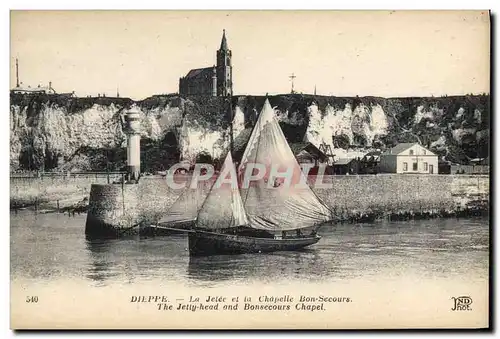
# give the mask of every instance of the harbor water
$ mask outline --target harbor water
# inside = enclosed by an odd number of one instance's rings
[[[346,282],[357,279],[372,280],[415,276],[422,280],[438,279],[453,282],[459,279],[487,281],[489,273],[489,220],[484,218],[456,219],[439,219],[397,222],[382,221],[368,224],[344,224],[324,226],[320,231],[322,238],[318,243],[302,251],[261,254],[216,256],[190,259],[186,234],[165,237],[91,241],[86,240],[84,235],[85,215],[49,214],[38,214],[28,211],[11,212],[11,282],[71,280],[95,287],[137,284],[153,282],[186,286],[217,287],[233,284],[302,281],[310,283],[319,282]]]

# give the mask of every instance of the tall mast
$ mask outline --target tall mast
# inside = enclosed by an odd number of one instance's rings
[[[18,58],[16,58],[16,87],[19,87],[20,85],[19,81],[18,66]]]
[[[294,80],[296,77],[297,76],[293,73],[288,77],[291,79],[292,85],[291,90],[291,94],[294,94],[295,93],[294,88]]]

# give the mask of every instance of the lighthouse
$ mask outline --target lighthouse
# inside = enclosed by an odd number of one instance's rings
[[[127,145],[127,168],[129,180],[138,182],[137,181],[140,175],[140,113],[137,107],[133,106],[126,114],[126,123]]]

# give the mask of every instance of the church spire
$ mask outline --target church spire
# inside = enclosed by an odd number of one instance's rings
[[[224,50],[224,51],[228,50],[227,42],[225,33],[225,29],[223,29],[223,34],[221,43],[220,48],[220,50]]]

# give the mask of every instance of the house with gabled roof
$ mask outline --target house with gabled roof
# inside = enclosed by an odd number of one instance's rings
[[[438,174],[438,156],[429,150],[417,143],[402,143],[385,151],[380,154],[380,165],[379,163],[380,172],[384,173],[421,174]]]
[[[289,145],[299,164],[306,163],[311,163],[315,165],[313,166],[318,166],[323,163],[326,163],[328,159],[326,154],[313,144],[309,142],[299,142],[295,143],[290,143]]]
[[[322,164],[326,164],[328,160],[328,156],[320,149],[310,142],[304,141],[306,142],[301,142],[289,143],[289,146],[296,159],[299,164],[309,163],[314,164],[314,166],[309,173],[315,173],[315,169]],[[233,159],[236,163],[240,162],[251,135],[252,128],[246,128],[234,139],[233,146]]]

